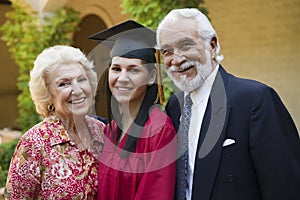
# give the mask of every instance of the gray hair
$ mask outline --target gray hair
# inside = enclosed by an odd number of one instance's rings
[[[97,75],[94,70],[94,66],[93,62],[89,61],[85,55],[80,49],[69,46],[59,45],[54,46],[44,50],[39,54],[34,62],[34,66],[30,73],[29,90],[30,88],[31,97],[36,107],[36,111],[40,114],[46,116],[50,113],[47,108],[50,103],[51,97],[47,83],[47,79],[54,69],[61,64],[70,63],[80,63],[83,67],[86,72],[88,78],[91,85],[94,96],[95,96],[97,88]]]
[[[220,47],[219,42],[216,31],[214,29],[208,18],[201,12],[198,9],[194,8],[184,8],[182,9],[175,9],[170,11],[159,24],[157,30],[157,43],[158,49],[161,45],[160,44],[160,39],[159,39],[161,31],[162,31],[165,24],[170,23],[176,25],[180,25],[180,19],[185,18],[190,18],[196,21],[199,36],[203,39],[206,44],[209,44],[212,38],[215,37],[217,38],[216,59],[217,63],[219,63],[224,59],[223,55],[218,55],[220,51]]]

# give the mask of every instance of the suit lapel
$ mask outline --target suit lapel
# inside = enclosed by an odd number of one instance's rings
[[[172,95],[167,104],[165,108],[166,112],[171,118],[173,122],[174,126],[176,130],[177,131],[179,127],[181,113],[182,111],[184,97],[184,93],[181,91],[178,92],[174,94],[176,95]]]
[[[224,139],[226,130],[228,117],[230,113],[230,106],[227,105],[226,96],[225,86],[226,82],[225,71],[220,67],[223,72],[222,76],[219,69],[212,88],[207,107],[202,124],[200,134],[195,162],[195,166],[194,173],[193,182],[192,199],[201,199],[205,200],[210,198],[213,186],[217,172],[221,154],[222,148],[222,143]]]

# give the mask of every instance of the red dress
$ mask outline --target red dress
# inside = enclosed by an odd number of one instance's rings
[[[98,184],[98,200],[173,200],[174,198],[176,173],[176,167],[175,163],[176,157],[176,151],[177,143],[176,132],[169,117],[158,108],[154,108],[149,115],[149,118],[144,126],[140,137],[136,145],[136,149],[126,158],[122,158],[120,154],[126,140],[128,133],[123,137],[118,146],[116,146],[116,140],[113,139],[109,124],[105,129],[105,134],[106,136],[103,150],[100,157],[98,172],[99,179]],[[116,125],[114,122],[112,127],[116,129]]]

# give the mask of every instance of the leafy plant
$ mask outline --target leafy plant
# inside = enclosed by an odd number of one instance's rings
[[[6,182],[7,173],[9,168],[10,161],[12,157],[18,142],[18,140],[14,140],[8,143],[2,144],[0,146],[0,188],[4,187]]]
[[[157,27],[158,24],[162,19],[170,10],[180,8],[184,8],[191,7],[198,8],[206,14],[208,14],[207,9],[203,8],[205,7],[199,6],[205,1],[203,0],[146,0],[142,1],[136,0],[123,0],[121,5],[124,13],[128,13],[130,15],[136,20],[142,23],[146,26],[153,27]]]
[[[18,67],[19,73],[17,83],[17,87],[20,92],[18,96],[18,100],[19,116],[17,120],[19,126],[22,130],[24,132],[41,120],[40,116],[36,113],[34,104],[31,99],[28,84],[30,71],[33,67],[33,63],[37,55],[44,49],[51,46],[59,44],[63,45],[71,45],[72,41],[71,36],[74,31],[76,31],[80,20],[79,13],[71,9],[65,8],[60,9],[48,16],[43,16],[43,13],[39,13],[35,11],[27,4],[25,0],[11,0],[13,10],[6,13],[7,20],[0,28],[1,33],[2,31],[2,40],[5,41],[13,60],[14,60]]]

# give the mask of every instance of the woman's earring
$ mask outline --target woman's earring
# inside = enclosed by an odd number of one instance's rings
[[[49,112],[51,112],[55,111],[55,108],[53,104],[48,104],[47,108]]]

